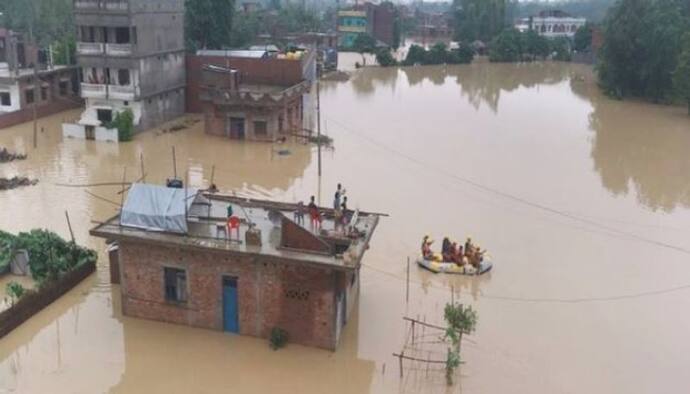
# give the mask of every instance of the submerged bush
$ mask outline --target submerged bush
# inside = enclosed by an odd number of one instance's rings
[[[4,267],[11,262],[16,252],[23,249],[28,251],[30,259],[29,266],[33,278],[41,283],[47,279],[55,279],[61,274],[65,273],[83,264],[97,261],[97,255],[95,251],[81,247],[72,242],[67,242],[55,233],[45,230],[33,230],[27,233],[21,233],[16,236],[0,231],[0,267]]]
[[[6,288],[6,292],[10,297],[13,305],[25,294],[25,289],[19,282],[12,281],[7,284]]]
[[[288,335],[287,331],[283,329],[278,327],[274,327],[271,331],[269,339],[270,348],[273,350],[277,350],[284,347],[288,341]]]
[[[128,108],[118,113],[117,112],[112,122],[107,125],[108,128],[113,128],[118,130],[118,137],[119,141],[131,141],[133,137],[134,129],[134,115],[131,109]]]

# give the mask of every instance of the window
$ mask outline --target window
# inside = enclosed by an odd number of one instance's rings
[[[255,121],[254,124],[254,132],[256,137],[264,137],[268,136],[267,122],[265,121]]]
[[[34,102],[34,93],[33,89],[26,89],[25,92],[26,103],[29,104],[35,103]]]
[[[66,81],[62,81],[60,82],[59,83],[59,94],[60,96],[64,96],[67,95],[68,91],[68,82]]]
[[[130,29],[127,27],[117,27],[119,28],[115,28],[115,39],[116,43],[121,44],[125,44],[130,43]]]
[[[181,269],[173,268],[164,268],[165,294],[165,299],[168,301],[182,303],[187,302],[187,284],[186,271]]]
[[[46,87],[41,87],[41,100],[46,101],[48,98],[48,88]]]
[[[128,69],[119,69],[118,72],[118,81],[120,86],[126,86],[130,85],[130,73]]]
[[[104,124],[106,124],[112,122],[112,110],[108,109],[97,109],[97,116],[98,120]]]
[[[12,105],[11,101],[11,97],[9,92],[0,92],[0,104],[3,106],[10,106]]]

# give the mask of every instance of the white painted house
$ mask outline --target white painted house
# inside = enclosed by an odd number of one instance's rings
[[[533,16],[521,19],[519,23],[515,26],[519,31],[524,32],[531,29],[536,31],[540,35],[549,38],[565,37],[569,38],[573,38],[577,30],[586,24],[587,20],[584,18],[574,17],[562,11],[557,10],[541,11],[537,16]]]

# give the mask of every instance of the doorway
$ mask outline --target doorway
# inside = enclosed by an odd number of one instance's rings
[[[239,333],[238,308],[237,278],[231,277],[223,277],[223,328],[225,332]]]
[[[245,119],[238,117],[230,117],[229,122],[229,137],[232,139],[239,139],[243,140],[245,137]]]

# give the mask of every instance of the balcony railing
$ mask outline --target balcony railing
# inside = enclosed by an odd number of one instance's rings
[[[132,51],[132,43],[120,44],[110,43],[106,45],[106,53],[111,56],[127,56],[131,55]]]
[[[106,98],[106,85],[102,84],[97,84],[81,83],[81,92],[82,98]]]
[[[86,10],[91,11],[96,10],[100,10],[116,12],[128,11],[129,4],[129,0],[74,0],[74,9],[79,10]]]
[[[77,53],[81,55],[96,55],[103,54],[104,50],[104,45],[105,44],[101,43],[77,42]]]
[[[124,100],[134,100],[135,96],[135,90],[134,86],[128,85],[124,86],[114,85],[109,85],[108,87],[109,91],[108,95],[110,98]]]

